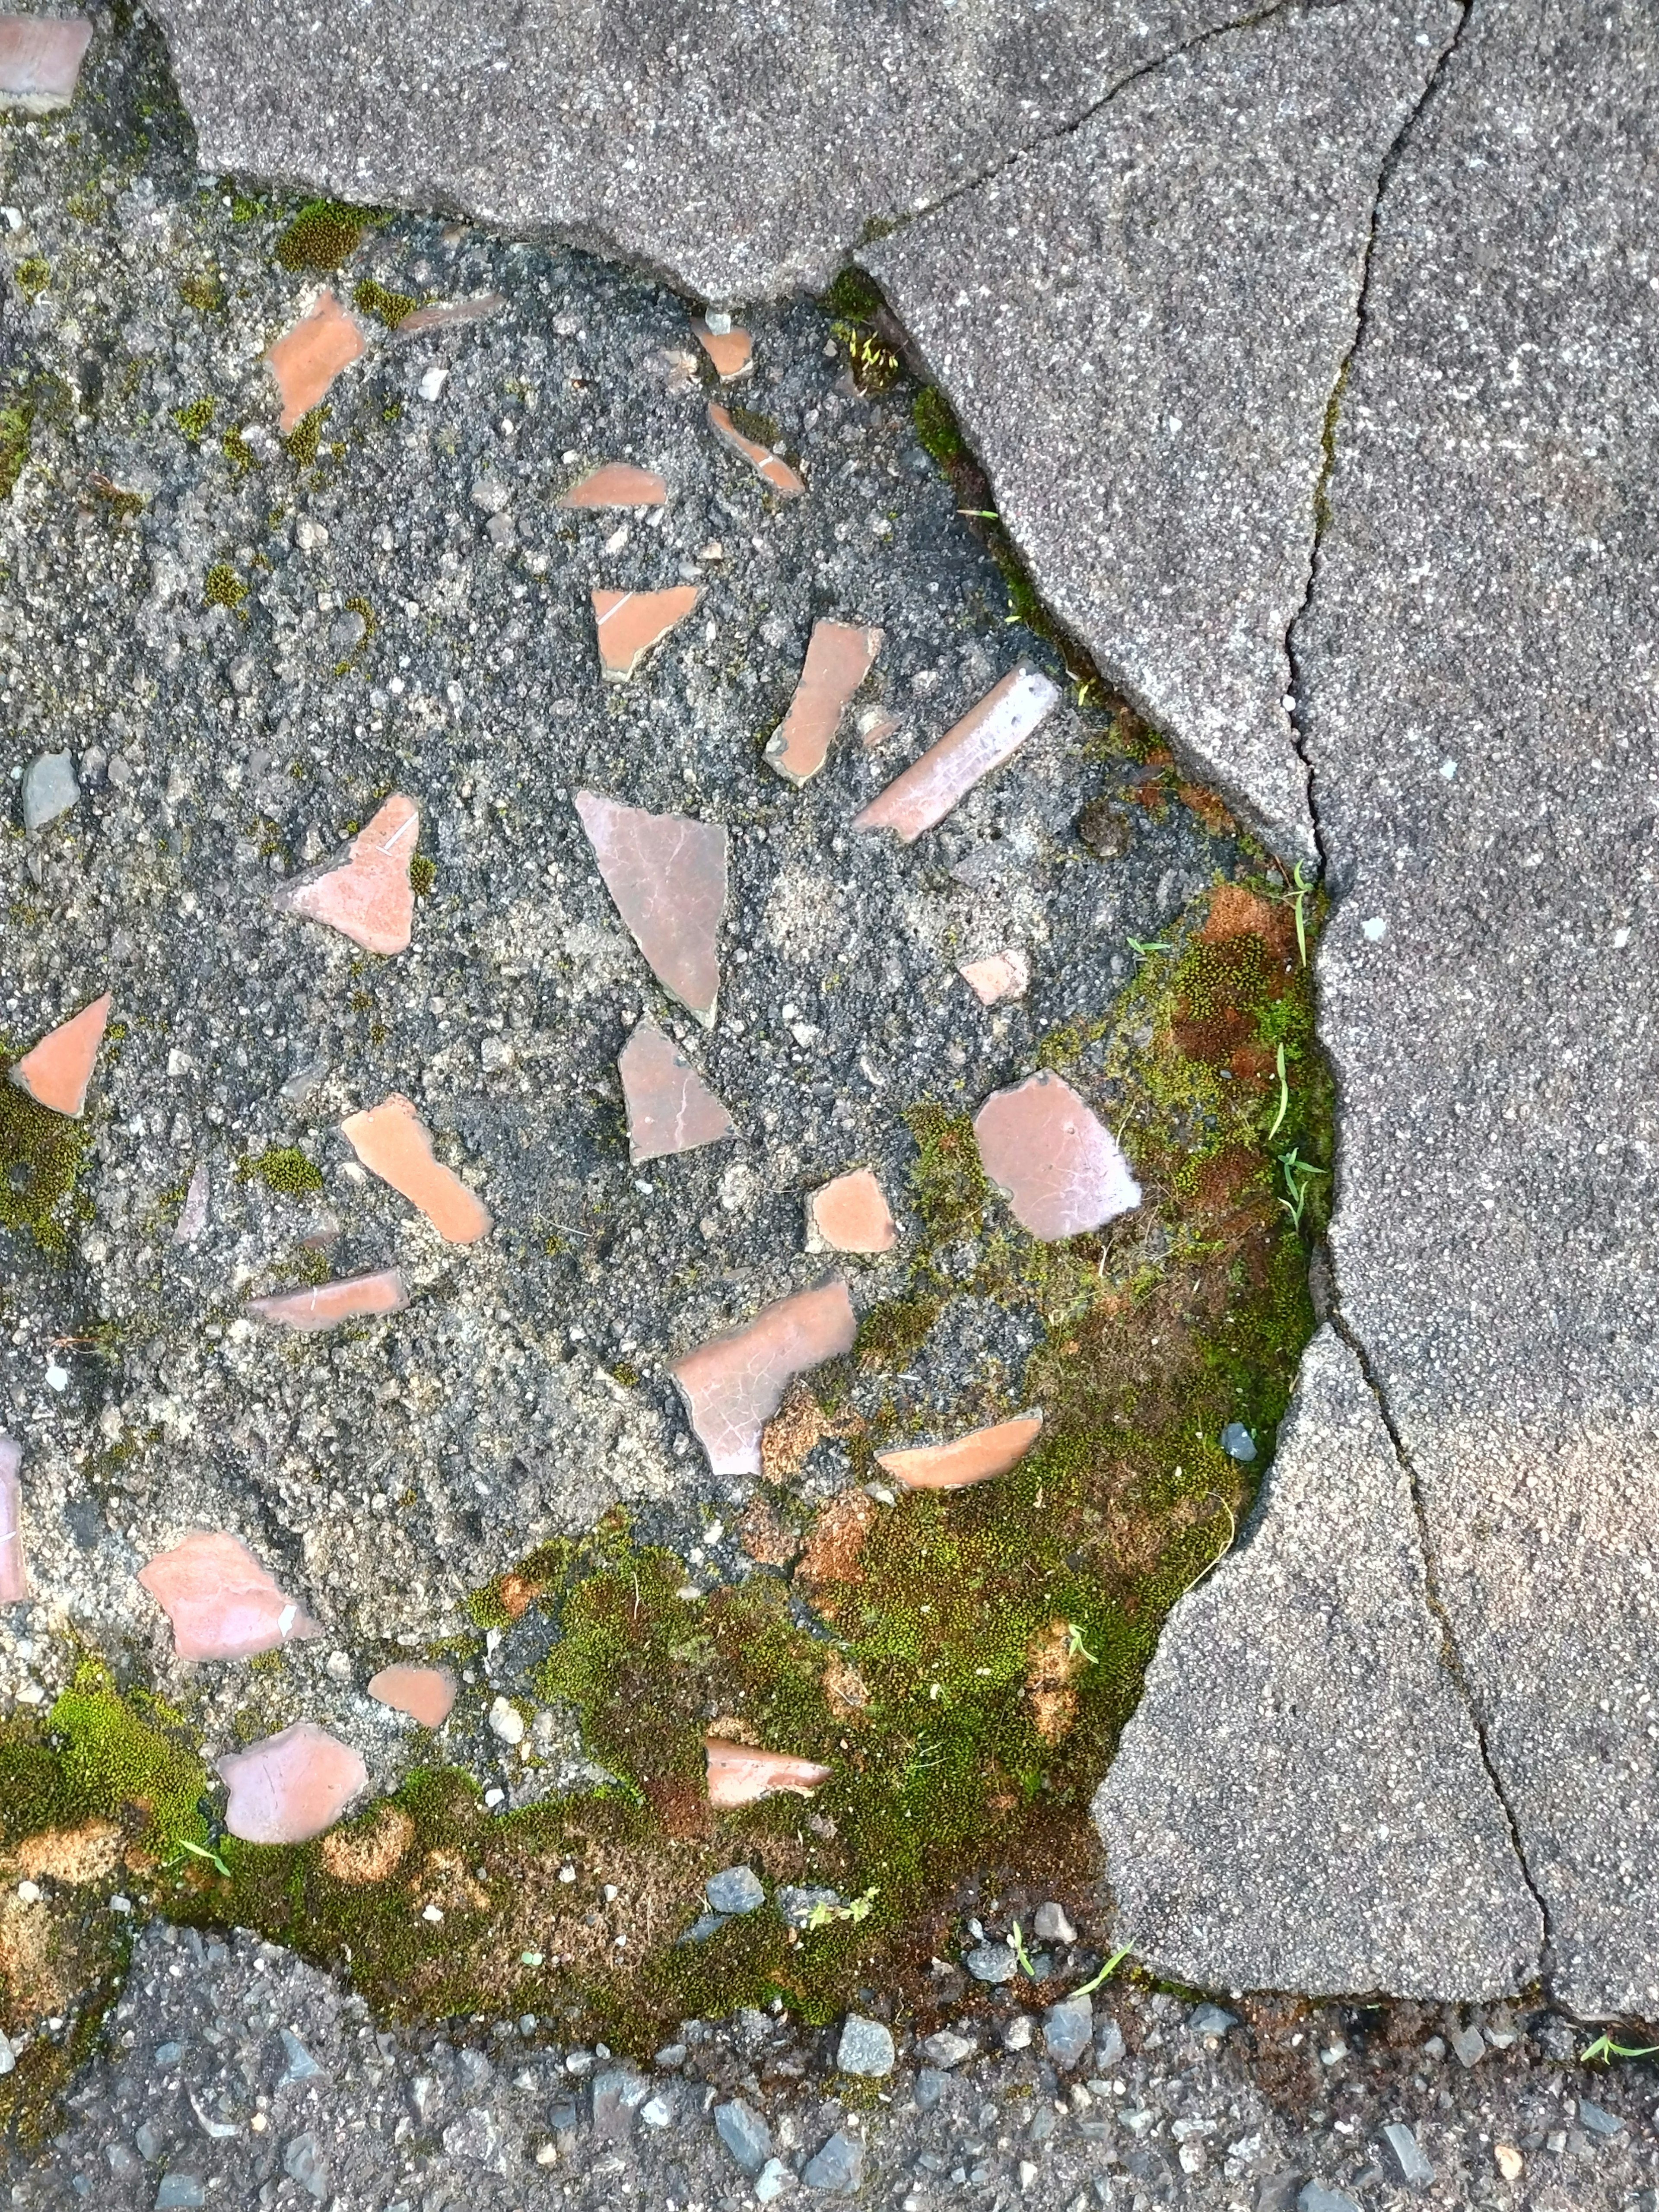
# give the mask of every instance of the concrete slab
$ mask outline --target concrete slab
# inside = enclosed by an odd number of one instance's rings
[[[1163,1975],[1197,1985],[1480,1999],[1523,1985],[1536,1976],[1542,1931],[1462,1691],[1448,1669],[1442,1629],[1431,1609],[1410,1488],[1357,1358],[1328,1327],[1304,1354],[1301,1384],[1244,1542],[1171,1613],[1138,1709],[1094,1804],[1121,1915],[1121,1938]]]
[[[1286,714],[1285,633],[1305,594],[1327,407],[1352,332],[1378,171],[1457,19],[1447,0],[1354,0],[1337,8],[1287,9],[1201,43],[1137,81],[1077,131],[1018,161],[984,185],[860,253],[933,368],[990,477],[999,507],[1048,605],[1184,757],[1288,859],[1313,857],[1304,771]]]

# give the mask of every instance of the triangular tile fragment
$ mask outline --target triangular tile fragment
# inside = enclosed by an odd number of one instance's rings
[[[291,1844],[310,1840],[331,1826],[368,1783],[367,1767],[361,1755],[313,1723],[301,1723],[217,1760],[217,1771],[228,1786],[228,1799],[224,1819],[228,1832],[241,1840],[261,1844]]]
[[[1015,1217],[1031,1235],[1043,1241],[1057,1241],[1093,1228],[1139,1204],[1141,1194],[1117,1141],[1060,1077],[1045,1072],[992,1095],[975,1118],[974,1127],[984,1174],[1009,1200]]]
[[[727,833],[722,826],[678,815],[658,816],[586,790],[577,792],[575,804],[604,879],[620,915],[664,988],[707,1026],[713,1025],[719,986],[718,934],[727,890]]]
[[[988,1006],[1007,997],[1022,998],[1030,984],[1029,958],[1022,948],[1012,947],[978,960],[958,963],[957,972],[970,987],[982,1005]]]
[[[266,356],[276,377],[282,402],[280,428],[285,436],[325,395],[339,372],[366,350],[356,325],[331,290],[325,289],[312,311],[271,345]]]
[[[170,1618],[177,1656],[190,1661],[247,1658],[320,1633],[317,1625],[282,1590],[245,1545],[229,1532],[191,1533],[177,1546],[152,1558],[137,1577]]]
[[[1058,688],[1042,672],[1022,666],[1011,672],[864,809],[852,824],[856,830],[891,830],[908,844],[944,819],[984,776],[1007,760],[1041,724],[1060,698]]]
[[[688,586],[653,592],[617,592],[593,587],[591,596],[603,674],[612,681],[623,681],[632,675],[644,656],[695,609],[700,594],[699,586]]]
[[[765,759],[782,777],[799,787],[815,775],[823,764],[847,704],[866,676],[882,642],[882,629],[821,620],[814,623],[803,670],[786,718],[766,745]]]
[[[635,1164],[682,1152],[737,1134],[726,1107],[669,1038],[650,1020],[641,1021],[617,1059],[627,1110],[630,1159]]]
[[[112,1005],[112,995],[106,993],[70,1019],[54,1029],[9,1069],[10,1079],[39,1104],[70,1117],[79,1117],[83,1111],[87,1091]]]
[[[461,1244],[474,1243],[488,1234],[493,1224],[488,1210],[453,1171],[434,1158],[430,1136],[409,1099],[393,1092],[378,1107],[348,1116],[341,1127],[363,1165],[417,1206],[446,1241]]]
[[[346,863],[295,884],[283,886],[273,894],[273,903],[281,910],[326,924],[370,951],[391,957],[407,949],[411,933],[414,896],[409,876],[419,836],[419,809],[409,798],[396,793],[387,799],[353,842]]]
[[[782,459],[738,430],[727,410],[713,401],[708,407],[708,422],[721,441],[747,461],[766,484],[781,496],[787,499],[802,496],[806,488],[802,479]]]
[[[787,1386],[794,1376],[851,1350],[856,1334],[856,1320],[845,1282],[836,1277],[815,1288],[772,1303],[745,1326],[708,1341],[676,1364],[671,1370],[689,1409],[692,1426],[716,1475],[760,1473],[760,1443],[763,1429],[781,1406]]]
[[[616,462],[600,465],[570,487],[556,503],[562,507],[576,509],[635,507],[664,505],[666,498],[666,485],[661,475],[626,463]]]
[[[1031,1448],[1042,1431],[1042,1415],[1038,1412],[976,1430],[945,1445],[909,1448],[876,1454],[878,1463],[908,1489],[945,1490],[970,1486],[1007,1473]]]
[[[710,1806],[728,1808],[754,1802],[781,1790],[807,1797],[831,1777],[830,1768],[793,1755],[775,1753],[711,1736],[705,1739],[707,1789]]]

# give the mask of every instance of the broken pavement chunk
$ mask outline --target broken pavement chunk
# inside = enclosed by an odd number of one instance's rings
[[[1029,960],[1024,950],[1013,946],[980,960],[958,963],[957,972],[974,991],[982,1005],[988,1006],[1005,998],[1023,998],[1030,982]]]
[[[882,629],[819,620],[814,623],[803,670],[784,721],[768,742],[764,757],[777,772],[798,787],[816,774],[823,763],[847,704],[867,674],[882,642]]]
[[[422,1727],[434,1730],[443,1725],[454,1705],[458,1687],[454,1674],[447,1668],[394,1663],[377,1672],[366,1685],[369,1697],[411,1717]]]
[[[623,682],[633,674],[643,656],[694,610],[701,592],[698,586],[684,586],[655,592],[618,592],[593,587],[591,595],[602,669],[606,678]]]
[[[678,815],[655,815],[582,789],[574,801],[604,881],[625,924],[663,987],[706,1026],[713,1026],[719,986],[718,932],[726,898],[727,833],[722,826]]]
[[[695,317],[691,319],[691,329],[723,382],[733,381],[748,374],[752,367],[752,343],[750,331],[731,325],[729,317],[720,316],[715,319],[726,327],[717,329],[714,321]]]
[[[903,1486],[911,1490],[946,1490],[969,1486],[1007,1473],[1035,1445],[1042,1426],[1042,1414],[1036,1413],[976,1430],[945,1445],[906,1449],[876,1454],[878,1463]]]
[[[408,1297],[400,1272],[393,1268],[325,1283],[313,1289],[273,1294],[249,1300],[249,1313],[304,1334],[319,1332],[356,1317],[398,1312],[408,1305]]]
[[[659,474],[625,463],[615,462],[600,465],[569,488],[556,503],[561,507],[578,509],[631,507],[664,505],[666,496],[666,484]]]
[[[693,1429],[715,1474],[760,1474],[762,1431],[779,1407],[790,1379],[852,1349],[857,1324],[845,1282],[834,1277],[817,1287],[772,1303],[747,1325],[706,1342],[670,1370],[687,1405]]]
[[[0,107],[40,116],[70,106],[76,91],[80,67],[93,30],[89,20],[82,16],[17,15],[0,15]]]
[[[257,1844],[287,1844],[309,1841],[331,1827],[368,1780],[362,1756],[321,1728],[301,1722],[217,1760],[217,1769],[229,1792],[223,1824],[231,1835]]]
[[[811,1194],[808,1202],[809,1249],[825,1249],[872,1255],[891,1249],[897,1239],[895,1224],[879,1182],[870,1169],[861,1168],[840,1176]]]
[[[276,908],[331,927],[367,950],[389,957],[407,950],[411,933],[414,896],[409,872],[420,833],[416,804],[404,795],[393,793],[353,842],[346,862],[301,883],[279,888],[272,896]]]
[[[112,1006],[112,995],[108,992],[51,1031],[9,1069],[9,1078],[37,1103],[70,1117],[79,1117],[83,1111],[88,1087]]]
[[[1079,1097],[1058,1075],[1044,1073],[992,1095],[974,1119],[975,1132],[984,1173],[1010,1201],[1014,1216],[1030,1234],[1043,1241],[1057,1241],[1093,1228],[1139,1204],[1141,1194],[1118,1144]]]
[[[830,1777],[831,1769],[805,1759],[711,1737],[705,1739],[708,1802],[714,1808],[732,1808],[752,1803],[775,1792],[787,1791],[806,1797]]]
[[[626,1105],[630,1159],[635,1164],[690,1150],[738,1133],[726,1107],[668,1037],[650,1020],[641,1020],[626,1042],[617,1061]]]
[[[0,1434],[0,1606],[27,1601],[29,1592],[22,1539],[21,1469],[22,1455],[21,1445],[10,1437]]]
[[[489,1212],[453,1172],[434,1158],[429,1133],[420,1121],[411,1101],[393,1092],[378,1107],[350,1115],[340,1126],[362,1164],[420,1209],[446,1241],[459,1244],[472,1243],[488,1234],[493,1224]]]
[[[907,845],[945,818],[983,777],[1006,761],[1041,724],[1060,698],[1058,687],[1042,673],[1023,665],[1009,673],[856,817],[852,826],[858,830],[892,830]]]
[[[707,410],[708,422],[720,441],[748,462],[768,486],[787,499],[802,495],[806,489],[803,480],[784,460],[738,430],[727,410],[712,401]]]
[[[365,351],[364,343],[356,324],[331,290],[325,288],[312,311],[271,345],[265,355],[275,374],[282,402],[280,430],[286,436],[326,394],[338,373]]]
[[[152,1558],[137,1576],[141,1585],[155,1597],[172,1622],[176,1656],[189,1661],[247,1658],[319,1634],[318,1626],[283,1593],[240,1540],[228,1532],[193,1532],[177,1546]]]

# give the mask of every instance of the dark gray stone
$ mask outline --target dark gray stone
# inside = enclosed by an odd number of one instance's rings
[[[1486,2043],[1479,2027],[1472,2024],[1455,2031],[1450,2038],[1450,2047],[1464,2068],[1474,2068],[1486,2054]]]
[[[29,763],[21,779],[21,805],[25,830],[33,833],[75,807],[81,795],[69,751],[39,756]]]
[[[747,1866],[735,1866],[711,1875],[704,1887],[709,1907],[717,1913],[729,1916],[745,1915],[759,1908],[765,1901],[765,1890],[758,1877]]]
[[[979,2046],[974,2039],[948,2029],[939,2031],[925,2039],[919,2046],[921,2054],[933,2068],[946,2071],[960,2065],[975,2055]]]
[[[319,2201],[328,2194],[329,2177],[326,2160],[315,2132],[307,2130],[291,2138],[284,2148],[283,2157],[283,2171],[313,2197]]]
[[[1224,2038],[1238,2022],[1236,2015],[1214,2004],[1203,2004],[1195,2008],[1188,2023],[1192,2032],[1204,2038]]]
[[[1243,1541],[1170,1615],[1133,1717],[1094,1805],[1124,1926],[1135,1929],[1137,1954],[1170,1976],[1200,1984],[1478,1997],[1505,1993],[1536,1974],[1542,1930],[1429,1603],[1409,1486],[1357,1360],[1328,1328],[1305,1352],[1297,1393]]]
[[[1033,1918],[1033,1932],[1041,1942],[1069,1944],[1075,1942],[1077,1932],[1061,1905],[1054,1902],[1047,1902],[1038,1906]]]
[[[1391,2122],[1382,2127],[1382,2135],[1403,2183],[1414,2187],[1427,2185],[1434,2180],[1434,2167],[1422,2150],[1411,2127],[1404,2122]]]
[[[861,2185],[865,2155],[861,2142],[842,2131],[834,2132],[802,2169],[801,2179],[808,2188],[826,2192],[851,2194]]]
[[[714,2107],[713,2119],[717,2134],[734,2160],[745,2173],[757,2175],[772,2154],[772,2139],[769,2128],[761,2114],[742,2100],[735,2099]]]
[[[1628,2124],[1624,2119],[1589,2100],[1580,2097],[1577,2105],[1577,2117],[1582,2127],[1591,2135],[1604,2137],[1612,2137],[1623,2131]]]
[[[1066,2071],[1077,2065],[1090,2048],[1092,2038],[1092,2002],[1087,1995],[1073,1995],[1050,2006],[1043,2017],[1043,2044],[1048,2057],[1057,2068]]]
[[[1000,1984],[1012,1981],[1018,1972],[1018,1959],[1011,1945],[1003,1942],[988,1941],[976,1944],[964,1954],[963,1963],[970,1975],[983,1983]]]

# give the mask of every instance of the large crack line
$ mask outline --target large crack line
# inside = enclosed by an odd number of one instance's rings
[[[1307,803],[1322,877],[1329,881],[1330,859],[1316,797],[1316,769],[1308,744],[1306,689],[1297,637],[1317,591],[1328,523],[1340,405],[1352,367],[1369,327],[1370,289],[1380,214],[1389,185],[1425,113],[1437,95],[1471,19],[1475,0],[1461,0],[1459,19],[1411,110],[1383,154],[1370,208],[1351,338],[1332,383],[1322,429],[1321,467],[1313,494],[1313,526],[1306,588],[1285,631],[1284,647],[1290,671],[1291,737],[1306,777]],[[1366,1347],[1342,1310],[1340,1283],[1334,1283],[1329,1322],[1354,1358],[1374,1401],[1403,1474],[1412,1503],[1424,1569],[1425,1601],[1440,1632],[1442,1664],[1463,1701],[1486,1773],[1506,1826],[1516,1867],[1540,1915],[1542,1934],[1540,1969],[1547,1981],[1553,1944],[1550,1911],[1527,1860],[1515,1811],[1504,1787],[1441,1589],[1437,1553],[1420,1476]]]

